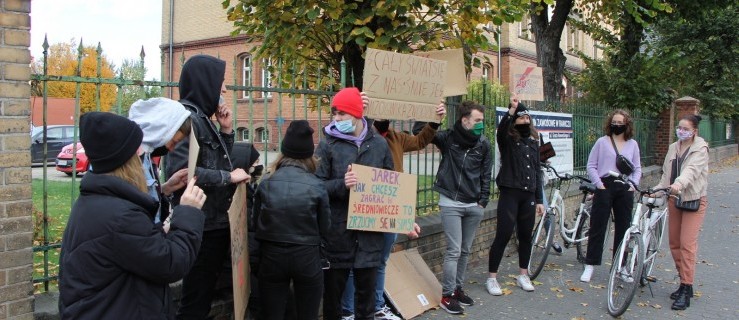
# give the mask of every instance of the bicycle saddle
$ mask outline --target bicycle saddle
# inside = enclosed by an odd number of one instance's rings
[[[581,183],[579,187],[579,190],[584,191],[586,191],[590,193],[594,193],[596,190],[596,186],[592,183]]]

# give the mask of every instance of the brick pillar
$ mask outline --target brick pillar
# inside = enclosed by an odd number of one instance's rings
[[[658,117],[658,121],[654,147],[654,164],[661,165],[668,150],[669,146],[674,140],[674,135],[672,132],[675,122],[671,121],[671,116],[674,112],[674,104],[662,111]]]
[[[699,108],[700,102],[699,100],[689,96],[686,96],[675,100],[675,124],[684,116],[689,114],[696,115],[700,112]]]
[[[30,56],[30,0],[0,0],[0,319],[33,319],[32,250],[33,225],[32,221],[30,141]]]

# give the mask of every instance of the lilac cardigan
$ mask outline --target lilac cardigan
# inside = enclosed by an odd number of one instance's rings
[[[616,153],[609,136],[603,136],[597,140],[590,152],[587,165],[587,172],[592,182],[598,187],[604,187],[601,178],[607,176],[609,171],[619,172],[616,166]],[[634,181],[637,185],[640,183],[641,175],[640,152],[637,142],[633,139],[629,139],[619,153],[631,161],[635,168],[634,172],[630,175],[630,179]]]

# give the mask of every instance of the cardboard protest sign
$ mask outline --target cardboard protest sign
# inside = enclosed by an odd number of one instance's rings
[[[442,288],[434,274],[430,269],[418,252],[416,248],[406,250],[397,252],[391,254],[386,267],[386,273],[385,292],[392,304],[404,319],[410,319],[421,314],[427,310],[438,307],[441,298]]]
[[[523,65],[514,65],[511,66],[511,80],[510,87],[513,94],[518,96],[519,100],[544,101],[543,90],[543,83],[542,70],[540,67]]]
[[[407,233],[412,231],[415,218],[417,179],[414,175],[388,170],[352,164],[352,171],[356,173],[358,184],[350,190],[349,208],[347,222],[347,229],[399,233]]]
[[[246,184],[239,184],[232,198],[231,206],[228,211],[230,224],[231,240],[231,252],[232,274],[233,290],[234,312],[235,319],[245,319],[250,290],[250,284],[249,280],[250,270],[248,250],[247,216],[246,203],[247,191]]]
[[[445,97],[463,95],[467,93],[467,79],[464,61],[463,49],[459,48],[460,49],[452,49],[421,52],[413,52],[414,55],[433,59],[442,60],[447,62],[447,70],[443,96]]]
[[[444,88],[446,80],[447,61],[425,58],[407,54],[403,54],[369,48],[366,54],[363,81],[363,90],[370,99],[370,103],[365,112],[366,116],[377,119],[386,119],[428,121],[437,121],[436,108],[444,95]]]
[[[189,141],[189,146],[188,163],[187,174],[188,182],[194,177],[200,148],[195,135],[195,128],[193,127],[190,132]]]

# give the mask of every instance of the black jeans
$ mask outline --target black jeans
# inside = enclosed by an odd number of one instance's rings
[[[178,319],[194,319],[198,320],[205,319],[210,312],[212,300],[215,288],[216,282],[223,268],[224,262],[229,259],[230,245],[230,230],[226,229],[221,229],[204,232],[199,252],[194,265],[189,272],[184,278],[182,284],[182,295],[176,317]]]
[[[328,269],[324,271],[325,289],[323,307],[323,320],[340,320],[342,315],[341,301],[350,270],[353,270],[355,291],[355,302],[354,311],[356,320],[373,320],[375,311],[375,294],[377,274],[377,267],[372,268],[338,269]]]
[[[631,186],[617,181],[613,178],[612,177],[601,178],[606,189],[597,189],[594,195],[590,221],[590,226],[586,259],[585,263],[589,265],[601,265],[604,242],[611,211],[613,211],[615,226],[615,230],[612,255],[614,254],[623,238],[625,232],[630,226],[634,201],[634,192],[629,190]]]
[[[497,273],[506,247],[513,233],[515,227],[517,230],[517,237],[519,244],[518,248],[519,256],[519,267],[524,269],[528,267],[531,251],[531,239],[536,217],[536,211],[535,194],[529,191],[512,188],[500,188],[500,196],[497,209],[497,224],[495,238],[489,252],[489,272],[493,273]]]
[[[261,307],[261,320],[285,319],[285,310],[289,299],[291,282],[294,288],[296,310],[300,319],[318,319],[318,315],[323,288],[323,271],[320,264],[320,254],[318,246],[298,245],[261,241],[261,254],[258,278]]]

